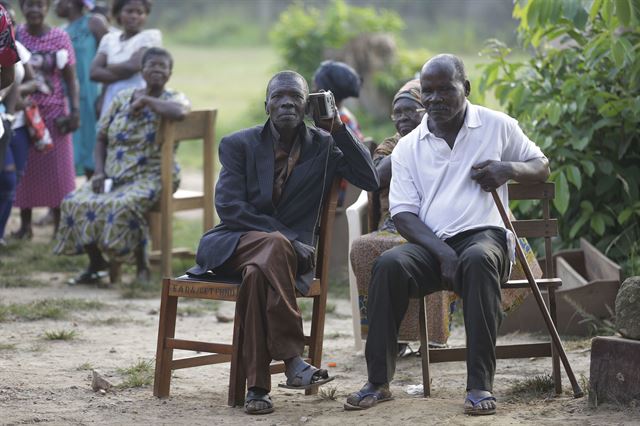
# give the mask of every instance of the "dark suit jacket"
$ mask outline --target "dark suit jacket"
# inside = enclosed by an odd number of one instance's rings
[[[272,200],[274,177],[274,140],[269,121],[264,125],[242,130],[225,137],[220,141],[219,156],[222,168],[216,187],[215,204],[221,223],[203,235],[198,248],[196,258],[197,265],[189,270],[190,275],[199,275],[214,271],[226,261],[234,252],[241,236],[248,231],[279,232],[291,241],[297,240],[310,245],[314,244],[314,228],[320,206],[322,195],[329,188],[336,173],[368,192],[378,188],[378,178],[368,150],[346,127],[332,135],[322,130],[305,126],[302,132],[300,157],[285,185],[278,205],[274,206]],[[297,286],[304,294],[308,291],[310,279],[303,280],[297,279]]]

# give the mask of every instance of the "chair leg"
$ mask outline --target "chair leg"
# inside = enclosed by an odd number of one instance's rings
[[[175,330],[177,307],[178,297],[169,296],[169,289],[170,279],[164,279],[163,282],[159,320],[158,339],[157,345],[155,374],[154,385],[154,396],[162,398],[169,396],[172,370],[171,366],[173,354],[173,349],[165,347],[166,339],[175,337]]]
[[[352,322],[354,338],[354,345],[356,353],[361,353],[363,350],[363,345],[361,329],[361,320],[360,311],[359,294],[357,286],[357,282],[351,265],[349,265],[349,276],[350,298],[352,313]]]
[[[562,392],[562,380],[560,368],[560,361],[558,352],[554,346],[551,342],[552,356],[552,371],[555,387],[555,391],[556,395],[560,395]],[[557,323],[557,318],[556,297],[554,288],[549,288],[548,291],[549,309],[552,320],[557,329],[558,321]]]
[[[120,283],[122,278],[121,267],[121,263],[112,260],[109,266],[109,278],[110,284],[115,284]]]
[[[421,299],[419,317],[420,341],[420,347],[422,367],[423,389],[423,393],[424,397],[430,397],[430,384],[429,361],[428,331],[427,326],[426,308],[427,302],[427,298],[425,297]]]
[[[326,307],[326,291],[324,293],[313,298],[313,306],[310,337],[309,354],[311,364],[317,368],[321,368],[323,346],[323,342]],[[318,386],[305,390],[305,395],[316,395],[318,392]]]
[[[230,377],[229,386],[228,405],[232,407],[244,405],[246,386],[246,376],[241,358],[242,352],[242,331],[239,318],[236,310],[236,314],[234,320],[233,343],[233,349],[230,368]]]

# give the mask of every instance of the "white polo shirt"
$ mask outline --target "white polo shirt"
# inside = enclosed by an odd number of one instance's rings
[[[392,175],[389,199],[391,216],[404,212],[414,213],[441,239],[446,239],[469,229],[491,226],[505,228],[490,193],[483,191],[478,183],[470,178],[472,166],[487,160],[522,162],[537,158],[546,158],[540,149],[523,133],[516,120],[505,114],[472,104],[467,101],[467,110],[464,122],[451,149],[444,139],[437,137],[429,131],[426,114],[419,126],[400,140],[392,153]],[[504,206],[508,206],[508,188],[504,185],[497,190]]]

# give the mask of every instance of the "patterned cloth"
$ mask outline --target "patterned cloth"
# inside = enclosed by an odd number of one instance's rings
[[[76,57],[76,72],[79,84],[80,98],[79,110],[80,116],[80,128],[73,133],[74,161],[77,175],[83,175],[85,170],[94,170],[93,152],[96,136],[96,120],[95,103],[98,96],[98,84],[90,79],[90,67],[97,50],[97,45],[95,37],[89,28],[89,21],[92,15],[87,14],[69,24],[64,28],[72,42]]]
[[[156,133],[161,118],[147,107],[135,116],[130,113],[135,88],[118,93],[113,100],[109,112],[102,117],[98,124],[98,132],[107,136],[108,143],[105,164],[105,175],[113,179],[112,192],[100,194],[93,193],[90,181],[64,199],[61,208],[61,221],[54,253],[59,254],[83,254],[85,245],[95,243],[108,259],[126,263],[134,258],[135,250],[141,245],[146,248],[148,240],[148,228],[145,215],[160,197],[161,185],[161,147],[156,142]],[[170,90],[165,90],[159,99],[189,104],[183,94]],[[178,168],[174,164],[174,188],[177,188]]]
[[[75,175],[73,161],[73,148],[70,134],[61,134],[54,123],[55,119],[68,114],[67,98],[64,91],[60,64],[66,54],[66,63],[71,66],[75,65],[75,55],[69,36],[61,29],[53,28],[41,36],[34,36],[28,33],[24,24],[17,28],[17,38],[32,54],[29,61],[35,73],[35,79],[41,83],[42,88],[47,87],[49,94],[38,91],[31,95],[30,99],[37,104],[53,140],[53,149],[47,152],[38,152],[31,146],[29,150],[26,173],[17,188],[15,205],[20,208],[45,207],[58,207],[65,196],[75,189]]]
[[[377,231],[359,237],[353,242],[351,250],[351,262],[356,278],[358,288],[361,325],[361,330],[363,338],[368,334],[367,302],[368,287],[371,277],[372,268],[376,259],[385,251],[406,242],[400,235],[394,232]],[[449,308],[451,301],[450,292],[437,292],[427,296],[427,324],[429,335],[429,341],[442,344],[446,343],[449,336]],[[418,317],[420,299],[411,299],[406,313],[401,323],[399,333],[399,341],[413,341],[419,339]]]
[[[0,67],[9,67],[11,66],[20,60],[16,46],[13,28],[11,23],[11,19],[8,13],[4,7],[0,4]]]

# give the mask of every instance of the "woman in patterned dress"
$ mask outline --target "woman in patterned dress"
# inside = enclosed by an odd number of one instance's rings
[[[171,74],[173,62],[170,54],[162,48],[149,48],[142,57],[142,74],[146,84],[145,89],[128,89],[117,94],[109,109],[98,122],[98,134],[95,151],[96,168],[92,179],[76,191],[68,195],[62,203],[62,218],[54,253],[71,255],[86,253],[89,258],[89,268],[70,283],[97,283],[108,265],[107,260],[115,264],[135,260],[137,268],[137,280],[142,283],[149,280],[149,270],[146,250],[148,241],[148,228],[145,215],[160,197],[161,185],[161,147],[156,142],[156,134],[161,118],[179,120],[184,118],[190,108],[185,96],[164,87]],[[173,177],[177,183],[177,166]]]
[[[151,0],[114,0],[112,8],[112,15],[122,30],[110,32],[103,37],[98,47],[97,53],[91,65],[91,79],[104,85],[102,94],[103,98],[100,108],[99,116],[101,117],[108,111],[111,101],[118,92],[130,88],[143,88],[145,83],[140,73],[141,65],[141,59],[146,49],[153,47],[161,47],[162,42],[160,30],[154,29],[143,30],[147,17],[151,10]]]
[[[15,205],[21,209],[21,228],[13,235],[18,238],[28,238],[32,236],[31,217],[32,207],[50,207],[53,211],[55,230],[59,224],[60,212],[59,207],[63,197],[75,189],[75,179],[71,133],[79,127],[79,96],[75,68],[75,54],[69,37],[63,30],[50,27],[45,21],[49,6],[49,0],[20,0],[20,8],[27,22],[17,27],[17,38],[32,54],[29,62],[34,72],[34,78],[37,84],[37,91],[30,96],[30,100],[36,104],[53,140],[53,149],[46,152],[38,152],[32,145],[29,149],[26,172],[17,188]],[[69,108],[63,85],[64,79],[70,104]],[[61,121],[66,123],[63,127]]]
[[[74,160],[77,176],[85,175],[89,180],[94,170],[93,149],[95,145],[97,120],[95,104],[99,94],[99,84],[90,79],[90,68],[97,51],[97,47],[104,35],[108,33],[109,29],[107,21],[102,15],[87,13],[85,9],[90,9],[93,4],[91,0],[55,0],[55,11],[58,17],[65,19],[69,22],[64,28],[72,42],[76,58],[76,69],[80,91],[80,128],[73,134]]]

